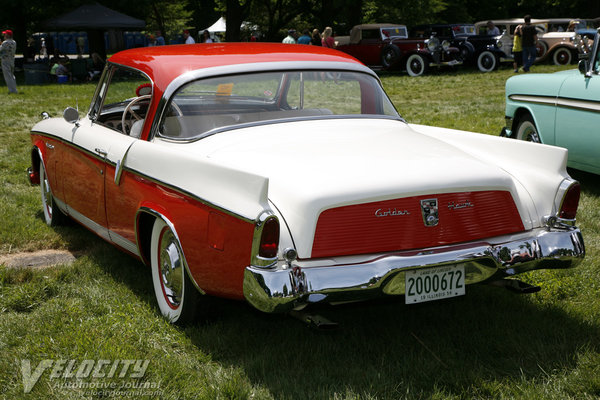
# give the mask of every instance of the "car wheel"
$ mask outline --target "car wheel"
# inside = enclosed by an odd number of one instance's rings
[[[515,139],[522,140],[537,143],[541,143],[541,142],[537,128],[531,116],[526,114],[519,122],[516,131]]]
[[[191,281],[187,272],[187,266],[180,242],[170,226],[163,219],[157,218],[154,223],[151,238],[151,259],[152,277],[155,294],[161,314],[173,324],[184,324],[194,320],[197,311],[198,299],[200,294]]]
[[[394,45],[386,45],[382,51],[381,57],[381,61],[382,65],[385,69],[391,69],[396,65],[400,58],[400,51],[398,47]]]
[[[498,63],[495,55],[490,51],[485,50],[478,56],[477,63],[478,69],[482,72],[490,72],[496,69]]]
[[[538,41],[536,44],[536,54],[537,58],[541,58],[545,57],[545,56],[548,51],[548,46],[545,42],[541,41]]]
[[[470,61],[473,54],[473,50],[465,44],[466,45],[461,45],[459,48],[460,59],[465,63],[469,62]]]
[[[44,218],[47,225],[52,226],[60,225],[65,222],[66,216],[56,205],[45,168],[44,163],[40,161],[40,176],[41,198],[44,214]]]
[[[428,68],[428,64],[424,57],[419,54],[413,54],[408,57],[406,64],[406,68],[408,75],[415,77],[423,75],[427,72]]]
[[[570,50],[566,48],[563,47],[556,50],[553,54],[553,61],[555,65],[567,65],[571,63],[572,59],[572,54]]]

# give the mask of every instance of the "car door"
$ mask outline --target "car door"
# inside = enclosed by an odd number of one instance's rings
[[[129,250],[135,250],[131,238],[125,239],[117,231],[116,226],[123,232],[122,221],[115,221],[114,214],[115,205],[112,192],[107,192],[107,187],[112,188],[118,180],[124,160],[129,149],[138,139],[150,99],[151,86],[148,78],[142,74],[114,66],[106,70],[100,82],[88,116],[74,125],[72,136],[72,149],[66,156],[62,164],[63,188],[71,216],[101,236]],[[127,221],[129,231],[133,231],[133,217]],[[142,95],[139,88],[148,91]]]
[[[587,76],[583,74],[574,74],[566,79],[560,89],[557,101],[556,125],[556,145],[567,148],[569,152],[569,165],[575,168],[587,170],[594,169],[598,170],[598,159],[600,155],[600,78],[597,57],[591,76]]]
[[[115,241],[110,233],[108,216],[106,211],[107,203],[105,192],[106,183],[114,180],[114,170],[111,166],[120,165],[129,147],[137,139],[106,127],[89,119],[83,119],[74,130],[72,150],[66,153],[62,164],[63,188],[70,215],[101,236],[108,240]]]

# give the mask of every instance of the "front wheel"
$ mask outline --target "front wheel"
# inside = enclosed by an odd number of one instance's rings
[[[65,214],[57,207],[52,192],[47,174],[45,168],[44,164],[41,160],[39,165],[40,175],[41,199],[44,212],[44,219],[47,225],[51,226],[55,226],[63,224],[66,218]]]
[[[152,230],[151,243],[151,259],[152,277],[155,294],[161,314],[173,324],[184,324],[195,320],[199,296],[199,292],[194,286],[187,272],[187,266],[180,242],[168,223],[157,217]]]
[[[482,72],[490,72],[496,69],[498,63],[495,55],[490,51],[486,50],[481,53],[478,57],[477,62],[478,69]]]
[[[572,54],[570,50],[568,49],[563,47],[556,50],[553,54],[553,63],[556,65],[567,65],[571,63],[572,59]]]
[[[413,54],[408,57],[406,64],[406,69],[409,76],[415,77],[424,75],[428,69],[428,63],[422,55],[418,54]]]
[[[519,140],[522,140],[537,143],[541,143],[541,142],[537,128],[531,116],[530,115],[526,115],[519,121],[517,126],[515,138]]]

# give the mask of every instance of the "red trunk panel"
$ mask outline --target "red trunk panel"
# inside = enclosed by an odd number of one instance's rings
[[[464,242],[517,232],[524,230],[519,213],[510,193],[506,191],[483,191],[426,195],[347,206],[325,210],[320,215],[316,229],[312,252],[312,257],[326,257],[417,249]],[[425,226],[420,200],[437,199],[439,221],[436,226]]]

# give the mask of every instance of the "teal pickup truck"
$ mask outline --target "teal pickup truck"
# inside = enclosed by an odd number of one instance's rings
[[[506,81],[506,127],[502,129],[501,136],[564,147],[568,149],[568,166],[600,175],[600,52],[597,32],[592,51],[580,60],[578,70],[571,70],[548,74],[526,74],[512,77]]]

